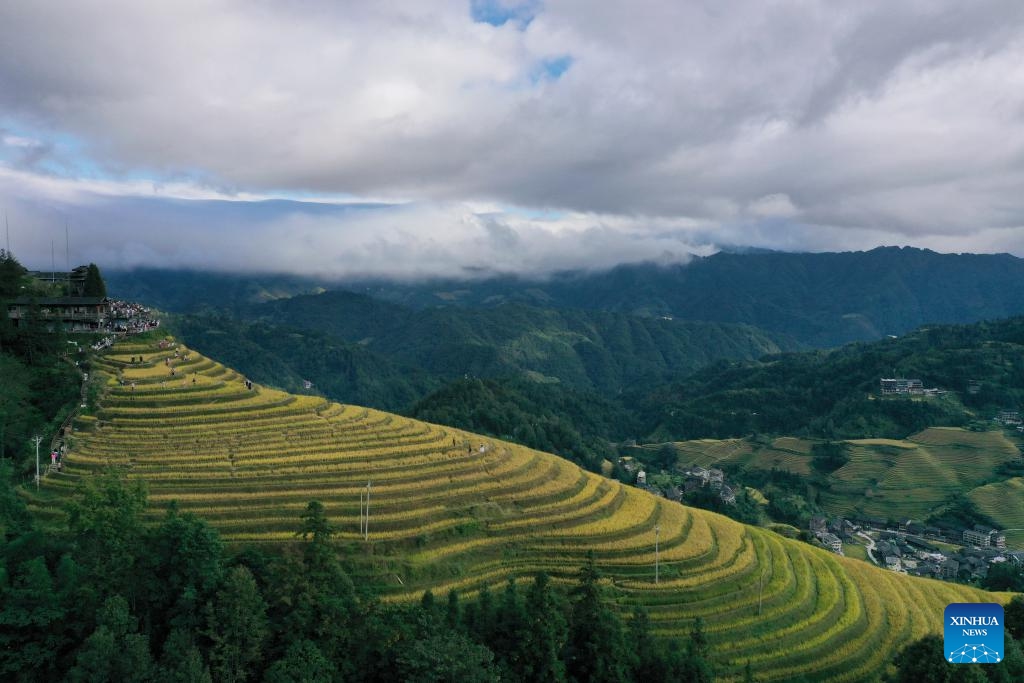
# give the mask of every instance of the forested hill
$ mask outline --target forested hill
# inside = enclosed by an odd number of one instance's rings
[[[660,266],[649,264],[625,265],[600,274],[566,273],[543,283],[501,279],[473,283],[451,282],[411,286],[380,284],[370,290],[377,297],[415,305],[461,304],[471,306],[487,305],[514,300],[538,305],[622,311],[650,315],[669,315],[682,319],[743,323],[786,334],[809,346],[831,347],[854,341],[866,341],[903,333],[929,323],[966,323],[1024,313],[1024,260],[1008,255],[942,254],[922,249],[886,247],[864,252],[826,253],[720,253],[682,265]]]
[[[828,438],[903,437],[926,427],[966,425],[975,420],[990,420],[1002,408],[1020,409],[1024,403],[1024,317],[968,325],[925,327],[903,337],[866,344],[852,344],[836,350],[785,354],[753,362],[716,364],[672,385],[633,398],[641,406],[649,435],[681,438],[744,436],[752,433],[799,434]],[[878,396],[881,376],[920,378],[925,386],[948,391],[945,395],[919,401],[905,398],[883,399]],[[967,387],[972,381],[977,383],[970,392]]]
[[[435,308],[418,310],[395,306],[346,292],[330,292],[325,294],[296,297],[264,304],[252,312],[262,321],[311,330],[363,345],[367,349],[403,365],[414,367],[441,377],[509,377],[527,374],[540,381],[558,381],[573,387],[615,393],[639,384],[662,382],[689,373],[719,359],[747,360],[794,347],[781,335],[770,335],[746,325],[680,321],[608,312],[538,308],[515,304],[486,308]]]
[[[342,292],[300,297],[258,307],[258,316],[248,321],[220,315],[175,316],[170,323],[184,340],[207,353],[220,355],[260,381],[295,391],[306,378],[333,399],[395,410],[404,409],[449,380],[467,378],[521,378],[612,395],[638,385],[653,386],[682,376],[720,359],[751,360],[787,348],[768,335],[750,326],[661,320],[595,311],[543,310],[515,305],[486,309],[433,309],[417,311]]]
[[[192,312],[205,307],[237,312],[250,304],[329,289],[347,289],[416,308],[445,306],[490,307],[514,301],[536,307],[602,310],[697,320],[749,324],[786,335],[810,346],[831,347],[852,341],[865,341],[903,333],[929,323],[966,323],[1024,313],[1024,260],[1008,255],[943,254],[914,248],[884,247],[865,252],[827,253],[720,253],[682,265],[633,264],[598,273],[565,272],[543,281],[512,277],[408,283],[388,282],[327,282],[295,276],[221,274],[154,270],[107,273],[108,285],[116,295],[179,312]]]

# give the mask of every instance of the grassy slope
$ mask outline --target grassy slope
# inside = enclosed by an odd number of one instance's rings
[[[717,666],[724,680],[737,679],[748,660],[762,680],[785,680],[801,674],[820,680],[865,680],[877,675],[899,646],[927,632],[940,632],[942,611],[948,602],[993,599],[992,595],[945,583],[913,579],[873,568],[704,511],[687,508],[587,472],[560,458],[513,445],[356,406],[341,406],[313,397],[298,397],[260,387],[247,392],[238,374],[192,351],[190,360],[175,359],[177,374],[172,380],[161,354],[152,347],[118,346],[101,362],[111,374],[98,416],[79,421],[65,475],[46,477],[45,496],[66,500],[81,478],[107,464],[120,464],[148,483],[153,515],[173,500],[210,521],[231,542],[287,542],[294,538],[300,510],[311,498],[323,501],[350,554],[381,578],[385,600],[414,601],[426,587],[441,595],[451,587],[468,592],[542,569],[567,582],[591,549],[608,578],[609,592],[625,611],[636,603],[647,606],[656,632],[666,638],[685,635],[697,615],[705,618]],[[359,535],[359,496],[368,479],[373,480],[369,541]],[[654,548],[658,526],[662,581],[653,581]],[[147,366],[131,365],[128,359],[145,352]],[[123,387],[113,377],[123,372]]]
[[[986,485],[973,490],[969,496],[981,512],[989,516],[999,524],[1014,531],[1007,531],[1007,543],[1009,547],[1024,548],[1024,478],[1016,477],[1008,480]]]
[[[821,503],[826,510],[834,514],[861,512],[872,516],[923,519],[942,508],[952,498],[961,496],[992,481],[995,469],[1001,464],[1016,458],[1017,448],[1001,431],[973,432],[960,429],[936,427],[924,430],[905,440],[873,439],[851,440],[850,461],[830,475],[831,489],[821,493]],[[810,440],[782,437],[765,446],[738,439],[716,440],[707,439],[677,443],[681,463],[707,465],[727,463],[766,470],[776,468],[803,475],[811,473]]]

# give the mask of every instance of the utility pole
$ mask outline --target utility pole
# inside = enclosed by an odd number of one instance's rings
[[[368,530],[370,514],[370,497],[372,482],[368,481],[367,485],[366,496],[366,518],[365,525],[364,540],[368,540]]]
[[[660,524],[657,524],[655,528],[656,536],[656,564],[655,568],[656,570],[655,583],[658,584],[659,580],[660,561],[659,550]]]
[[[44,437],[36,435],[33,439],[35,443],[36,467],[35,481],[38,491],[40,483],[40,475],[39,446]]]
[[[765,570],[763,568],[759,578],[759,588],[758,611],[758,616],[760,616],[762,612],[763,581],[764,577]]]
[[[360,490],[359,513],[359,534],[363,536],[364,530],[364,494],[362,490]]]

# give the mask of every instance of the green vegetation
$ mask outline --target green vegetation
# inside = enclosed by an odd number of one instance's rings
[[[1020,476],[976,488],[969,493],[969,499],[980,512],[992,521],[994,526],[1007,530],[1006,535],[1008,547],[1024,548],[1024,480]]]
[[[414,283],[378,282],[344,282],[344,288],[414,308],[453,307],[483,308],[514,302],[537,307],[600,310],[647,316],[753,325],[810,346],[831,347],[854,341],[878,340],[890,334],[901,335],[923,324],[972,322],[1024,313],[1024,261],[1009,255],[940,254],[922,249],[885,247],[865,252],[831,253],[718,253],[686,264],[660,267],[652,264],[623,265],[606,272],[558,274],[542,282],[511,277]],[[195,312],[198,307],[212,306],[234,312],[252,303],[339,285],[289,276],[263,276],[151,270],[108,274],[113,290],[128,298],[145,301],[164,310]]]
[[[99,269],[95,263],[89,263],[83,290],[83,296],[88,297],[96,297],[103,298],[107,296],[106,286]]]
[[[737,437],[756,433],[805,435],[828,439],[875,438],[902,438],[931,426],[963,426],[977,419],[990,419],[1002,408],[1024,405],[1024,317],[972,325],[923,328],[902,338],[867,344],[854,344],[829,352],[796,353],[767,357],[755,362],[721,362],[699,371],[685,380],[638,398],[652,440]],[[879,378],[892,375],[894,371],[901,376],[920,378],[927,386],[956,392],[937,397],[879,397]],[[977,394],[966,391],[971,380],[981,383]]]
[[[980,432],[939,427],[927,429],[904,440],[867,439],[833,442],[784,437],[768,441],[754,439],[698,440],[675,443],[680,466],[697,465],[722,467],[742,482],[760,489],[771,501],[768,511],[772,519],[806,527],[807,518],[820,510],[832,515],[863,515],[885,519],[931,519],[937,526],[965,528],[982,523],[1008,528],[1024,528],[1024,512],[1018,510],[1017,479],[987,484],[1000,476],[1000,467],[1017,459],[1018,447],[1001,430]],[[961,502],[968,493],[977,510]]]
[[[1007,633],[1005,640],[1005,655],[1002,661],[997,664],[988,664],[976,666],[951,664],[945,661],[943,639],[936,635],[925,636],[903,648],[895,659],[896,670],[895,676],[890,679],[898,683],[981,683],[988,681],[999,683],[1024,679],[1024,650],[1016,638]]]
[[[418,602],[383,604],[372,591],[356,587],[344,567],[322,504],[312,500],[301,514],[301,539],[284,548],[226,553],[217,532],[200,519],[173,509],[149,525],[138,515],[146,503],[142,488],[109,471],[84,481],[75,500],[71,528],[42,532],[22,513],[0,542],[0,674],[5,680],[136,681],[481,681],[710,681],[707,641],[699,624],[689,638],[685,653],[652,635],[650,618],[638,609],[625,627],[606,596],[602,577],[592,561],[585,562],[567,591],[540,572],[527,582],[509,579],[500,597],[493,601],[486,589],[474,600],[464,603],[453,589],[442,609],[427,590]]]
[[[79,374],[72,363],[64,360],[63,356],[69,347],[67,336],[47,332],[39,319],[30,316],[22,327],[15,329],[8,319],[5,301],[32,287],[31,279],[26,277],[27,272],[12,254],[0,250],[0,377],[2,384],[0,391],[0,460],[13,463],[15,477],[22,478],[34,472],[34,460],[28,459],[34,448],[29,439],[38,434],[53,434],[78,397]],[[42,445],[43,450],[49,446],[47,442]]]
[[[144,480],[149,492],[143,528],[154,528],[167,514],[205,517],[233,549],[249,544],[292,547],[303,534],[310,540],[329,536],[345,554],[354,582],[380,593],[384,605],[411,605],[427,591],[444,596],[453,590],[486,606],[511,577],[550,573],[553,585],[575,586],[590,554],[608,610],[623,620],[640,606],[649,614],[650,634],[669,649],[691,637],[697,616],[714,670],[727,679],[740,677],[748,662],[758,677],[787,678],[802,675],[841,680],[869,679],[884,669],[897,643],[939,629],[933,614],[948,602],[984,599],[979,592],[955,585],[909,579],[794,542],[767,530],[742,525],[718,515],[678,505],[584,471],[562,459],[519,446],[366,409],[244,385],[237,373],[184,347],[162,349],[138,342],[118,345],[94,365],[107,382],[99,411],[78,421],[64,476],[48,475],[41,497],[29,496],[29,507],[52,529],[83,517],[61,513],[55,503],[71,500],[106,468],[123,467],[130,483]],[[239,574],[230,588],[218,582],[212,609],[199,623],[215,618],[218,631],[263,632],[262,622],[222,623],[215,600],[249,604],[245,614],[260,614],[251,582]],[[206,638],[199,647],[213,668],[253,658]],[[451,663],[445,652],[468,650],[445,635],[407,652],[438,652],[435,664]],[[571,629],[565,652],[593,652],[585,636]],[[609,654],[616,651],[614,630],[593,635]],[[369,528],[360,523],[367,480],[371,480]],[[246,563],[258,587],[265,588],[265,569]],[[300,550],[303,563],[315,563],[320,555]],[[76,520],[77,529],[108,529],[109,522],[87,526]],[[601,671],[620,671],[614,655]],[[657,539],[659,582],[653,579]],[[264,594],[270,624],[273,601]],[[323,508],[308,508],[311,498],[321,500]],[[485,665],[486,652],[469,658]],[[312,623],[335,623],[340,620],[317,618]],[[328,662],[337,661],[318,645]],[[497,644],[494,661],[503,661]]]

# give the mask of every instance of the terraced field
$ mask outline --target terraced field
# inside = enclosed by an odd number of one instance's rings
[[[98,415],[79,420],[64,474],[45,477],[49,496],[68,498],[81,479],[110,464],[148,482],[153,515],[172,502],[211,521],[229,542],[292,542],[301,510],[311,498],[323,502],[348,551],[381,577],[386,601],[415,601],[426,587],[441,595],[451,587],[470,593],[486,585],[497,589],[509,575],[525,576],[542,569],[568,582],[591,550],[608,578],[609,593],[626,612],[636,603],[648,607],[655,631],[663,637],[683,637],[698,615],[705,619],[718,672],[723,680],[737,680],[748,660],[762,680],[786,680],[801,674],[817,680],[863,680],[876,678],[894,652],[912,638],[941,629],[943,608],[950,602],[993,599],[991,595],[940,582],[918,580],[873,568],[714,514],[685,507],[586,472],[565,460],[529,449],[372,410],[245,385],[239,374],[190,350],[120,344],[97,363],[108,376]],[[371,480],[369,530],[361,534],[360,500]],[[661,581],[654,582],[657,542]],[[142,353],[145,363],[130,362]]]
[[[851,441],[850,462],[832,474],[832,489],[822,494],[822,503],[830,513],[847,515],[857,509],[873,516],[922,519],[942,508],[951,497],[964,495],[970,490],[991,480],[998,465],[1016,458],[1017,448],[1001,431],[974,432],[953,428],[936,427],[925,430],[902,441],[875,439]]]
[[[850,441],[850,462],[830,475],[831,490],[821,492],[820,502],[830,514],[848,515],[860,512],[871,516],[922,519],[943,507],[952,496],[960,496],[991,481],[997,466],[1016,458],[1019,449],[1001,431],[973,432],[955,428],[936,427],[925,430],[904,440],[868,439]],[[770,445],[757,445],[745,439],[712,440],[706,439],[676,443],[680,464],[708,466],[730,464],[766,470],[774,468],[805,475],[811,472],[810,440],[787,437],[776,438]]]
[[[790,437],[781,437],[772,441],[770,445],[755,444],[745,439],[726,439],[722,440],[706,439],[678,442],[674,443],[679,454],[679,463],[684,466],[698,465],[705,467],[726,464],[733,464],[762,469],[777,469],[789,471],[798,474],[809,474],[811,462],[810,452],[811,441]]]
[[[1016,477],[1005,481],[991,484],[977,488],[970,492],[969,497],[976,505],[980,511],[990,517],[1003,528],[1007,529],[1006,535],[1008,548],[1024,549],[1024,478]]]

